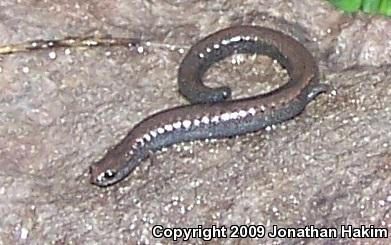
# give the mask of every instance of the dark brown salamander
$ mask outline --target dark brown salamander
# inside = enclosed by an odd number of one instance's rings
[[[315,98],[318,94],[327,90],[327,86],[318,82],[318,68],[316,62],[307,49],[294,39],[280,32],[263,27],[249,26],[238,26],[222,30],[208,36],[193,46],[185,57],[180,66],[178,76],[179,90],[192,104],[173,108],[159,112],[144,119],[133,128],[119,144],[114,147],[99,161],[91,165],[90,169],[91,177],[91,183],[102,187],[114,184],[128,176],[141,162],[149,156],[150,152],[180,142],[211,138],[222,138],[257,131],[268,126],[290,119],[299,114],[311,100]],[[229,87],[213,88],[206,87],[202,82],[202,78],[205,71],[218,61],[234,53],[254,53],[263,54],[279,61],[281,65],[287,69],[290,79],[286,84],[269,93],[247,98],[227,101],[223,101],[231,95]]]

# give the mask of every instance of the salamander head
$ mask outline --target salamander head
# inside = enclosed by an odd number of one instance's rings
[[[116,149],[113,149],[106,154],[102,159],[95,163],[90,166],[90,182],[95,185],[102,187],[110,186],[118,182],[128,176],[131,171],[128,164],[129,159],[126,160],[127,156],[122,156],[118,153]]]

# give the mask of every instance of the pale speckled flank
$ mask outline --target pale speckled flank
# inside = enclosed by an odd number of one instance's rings
[[[243,41],[258,41],[258,37],[256,36],[252,38],[251,36],[242,36],[238,35],[238,36],[231,37],[230,39],[225,39],[221,40],[220,44],[219,43],[216,43],[205,49],[206,53],[208,53],[212,52],[212,49],[218,50],[221,46],[220,45],[224,46],[228,45],[232,43]],[[205,58],[205,54],[201,52],[201,53],[198,54],[198,57],[202,59]]]
[[[192,127],[200,127],[201,123],[207,125],[211,123],[216,124],[227,121],[232,120],[238,120],[246,117],[250,115],[255,117],[256,110],[253,106],[247,110],[242,110],[231,112],[226,112],[218,115],[210,116],[205,116],[191,120],[177,121],[173,123],[167,124],[152,130],[145,134],[141,138],[137,138],[132,146],[133,149],[138,149],[143,146],[148,142],[155,138],[159,135],[163,135],[167,132],[169,132],[183,128],[183,129],[188,130]],[[261,106],[262,113],[265,109],[265,107]],[[132,150],[129,154],[130,155],[134,154]]]

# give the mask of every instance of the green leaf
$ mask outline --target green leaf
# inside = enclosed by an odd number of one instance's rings
[[[381,4],[380,2],[379,13],[387,16],[391,16],[391,0],[382,0]]]
[[[367,13],[378,13],[379,7],[382,0],[364,0],[362,4],[362,10]]]
[[[347,12],[355,12],[359,10],[361,6],[362,2],[362,0],[330,0],[330,2],[334,4],[336,7],[341,9]]]

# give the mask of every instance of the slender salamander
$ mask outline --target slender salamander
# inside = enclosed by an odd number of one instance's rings
[[[223,138],[257,131],[268,126],[290,119],[302,112],[307,104],[320,93],[327,91],[328,86],[318,82],[318,68],[314,59],[307,49],[293,38],[282,33],[265,27],[249,26],[237,26],[221,30],[208,36],[197,43],[190,49],[180,65],[178,76],[179,91],[193,104],[176,107],[161,111],[146,118],[133,127],[120,143],[109,150],[103,158],[90,166],[90,179],[91,183],[102,187],[114,184],[126,177],[152,152],[179,142],[189,141],[212,138]],[[204,85],[202,79],[205,72],[215,63],[235,53],[255,53],[265,55],[277,60],[288,72],[290,78],[287,83],[268,93],[242,99],[228,100],[232,91],[227,87],[211,88]]]

